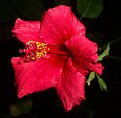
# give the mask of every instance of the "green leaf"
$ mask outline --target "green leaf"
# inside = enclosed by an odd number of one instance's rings
[[[14,8],[20,15],[21,16],[27,19],[32,20],[40,20],[41,18],[41,16],[44,10],[43,4],[43,0],[10,0],[11,4]]]
[[[17,116],[21,114],[21,112],[18,108],[17,106],[12,104],[11,106],[10,104],[10,114],[13,116]]]
[[[105,49],[102,54],[99,55],[98,60],[98,61],[102,61],[104,57],[109,55],[110,47],[110,43],[108,43]]]
[[[82,19],[84,17],[89,18],[97,18],[103,9],[103,0],[77,0],[77,10],[81,16]]]
[[[15,104],[11,104],[10,107],[10,114],[13,116],[19,116],[20,114],[27,113],[31,110],[32,106],[32,101],[30,100],[24,100],[26,101],[21,101]]]
[[[96,113],[94,111],[90,110],[89,110],[88,114],[88,118],[94,118],[94,117]]]
[[[96,74],[97,78],[98,78],[98,82],[101,90],[104,91],[108,91],[107,88],[107,86],[103,79],[100,77],[98,77],[100,76]]]
[[[89,76],[86,82],[88,85],[89,86],[90,86],[90,82],[95,78],[95,72],[91,72],[89,75]]]
[[[22,101],[22,102],[18,104],[18,107],[22,113],[26,113],[29,112],[32,107],[32,101],[30,100],[25,100],[27,101]]]
[[[61,4],[65,5],[69,5],[71,0],[55,0],[55,4],[58,5],[63,5]]]

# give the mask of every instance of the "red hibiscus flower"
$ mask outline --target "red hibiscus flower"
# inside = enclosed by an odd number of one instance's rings
[[[100,75],[102,74],[103,66],[97,62],[98,58],[97,51],[97,47],[96,43],[90,41],[85,35],[85,28],[83,24],[79,21],[71,11],[70,7],[62,5],[54,8],[49,9],[44,15],[41,22],[37,21],[24,21],[18,18],[12,31],[17,38],[25,44],[25,49],[19,51],[26,54],[22,57],[13,57],[11,61],[13,65],[15,72],[16,82],[18,89],[18,97],[20,98],[24,96],[32,93],[42,91],[54,87],[57,89],[57,92],[66,110],[71,110],[74,105],[79,105],[81,101],[85,98],[84,93],[85,77],[89,72],[94,71]]]

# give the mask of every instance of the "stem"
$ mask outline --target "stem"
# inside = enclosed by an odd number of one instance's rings
[[[121,58],[119,57],[111,56],[107,56],[107,58],[113,59],[121,61]]]
[[[110,42],[110,46],[111,45],[121,40],[121,37],[117,38],[117,39]]]
[[[117,39],[110,42],[108,43],[111,45],[121,40],[121,37],[117,38]],[[108,44],[104,45],[100,48],[99,47],[99,51],[101,51],[105,49],[105,46]]]

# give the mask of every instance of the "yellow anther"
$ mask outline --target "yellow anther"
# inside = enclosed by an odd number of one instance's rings
[[[39,41],[28,41],[26,44],[26,48],[22,50],[19,51],[22,53],[24,53],[22,52],[26,53],[26,59],[30,60],[34,60],[39,59],[42,57],[45,57],[48,51],[49,50],[50,50],[47,46],[47,44],[38,42]]]

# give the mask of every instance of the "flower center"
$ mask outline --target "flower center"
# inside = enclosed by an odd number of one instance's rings
[[[47,44],[34,41],[28,41],[26,44],[25,49],[21,50],[23,49],[20,49],[20,53],[26,53],[25,57],[24,58],[25,61],[37,60],[41,58],[46,56],[47,52],[50,50],[47,46]]]
[[[24,58],[23,58],[25,62],[33,61],[38,60],[41,58],[44,58],[47,54],[48,52],[48,56],[46,57],[50,57],[50,55],[67,56],[66,57],[72,56],[71,55],[71,54],[67,48],[63,45],[48,45],[44,43],[41,43],[37,41],[28,41],[25,46],[25,49],[21,50],[23,49],[18,50],[21,52],[19,53],[25,53]]]

